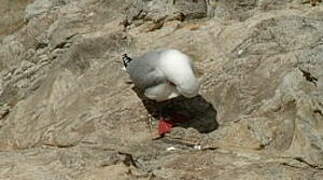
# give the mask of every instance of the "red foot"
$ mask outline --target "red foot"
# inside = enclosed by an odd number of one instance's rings
[[[177,123],[181,123],[186,121],[189,119],[184,115],[176,113],[173,113],[170,120],[167,120],[162,117],[159,121],[158,129],[159,133],[160,137],[161,136],[167,133],[171,132],[172,127],[174,127]]]
[[[175,124],[175,123],[169,120],[164,120],[166,119],[162,118],[159,121],[158,132],[159,130],[159,135],[161,136],[165,134],[170,132],[172,128]]]

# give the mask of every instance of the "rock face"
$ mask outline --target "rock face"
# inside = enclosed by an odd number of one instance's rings
[[[299,179],[318,180],[323,178],[323,4],[316,3],[315,7],[301,1],[247,0],[226,1],[222,0],[139,0],[135,1],[99,0],[12,1],[6,0],[1,6],[7,6],[15,20],[2,18],[0,23],[7,27],[0,32],[0,179],[25,180],[116,179],[246,179]],[[177,98],[168,107],[180,111],[190,117],[190,121],[175,127],[171,133],[160,139],[153,139],[156,129],[155,109],[160,105],[138,96],[126,73],[121,70],[121,55],[125,53],[134,56],[156,48],[177,48],[193,57],[200,77],[201,85],[200,95],[191,99]],[[5,17],[7,11],[1,10],[0,14]]]

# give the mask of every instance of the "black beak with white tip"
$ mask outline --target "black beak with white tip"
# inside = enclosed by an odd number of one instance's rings
[[[130,58],[127,54],[123,54],[122,57],[123,62],[125,69],[132,60],[132,58]]]

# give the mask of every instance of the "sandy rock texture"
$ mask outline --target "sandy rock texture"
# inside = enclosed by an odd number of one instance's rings
[[[135,0],[5,0],[0,6],[1,23],[0,38],[0,180],[85,180],[162,179],[187,180],[194,179],[230,180],[234,179],[251,180],[293,179],[316,180],[323,179],[323,5],[318,1],[312,6],[313,1],[291,0]],[[155,139],[157,121],[155,112],[159,105],[138,95],[129,81],[128,75],[122,70],[121,55],[126,53],[131,57],[157,48],[177,48],[193,57],[201,83],[200,95],[192,99],[176,98],[168,105],[170,109],[179,111],[192,119],[174,128],[171,133],[160,139]]]

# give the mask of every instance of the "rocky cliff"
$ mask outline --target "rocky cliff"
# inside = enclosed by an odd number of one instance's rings
[[[4,0],[0,7],[0,116],[0,179],[29,180],[153,179],[202,179],[223,180],[242,179],[246,180],[285,179],[323,180],[323,5],[316,1],[288,0],[136,0]],[[157,121],[153,112],[157,105],[142,98],[136,94],[127,74],[121,70],[121,54],[126,53],[133,56],[158,48],[177,48],[194,58],[201,83],[200,95],[192,99],[178,98],[173,101],[172,107],[184,113],[192,119],[174,128],[171,133],[160,139],[154,139]]]

